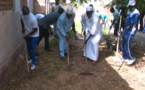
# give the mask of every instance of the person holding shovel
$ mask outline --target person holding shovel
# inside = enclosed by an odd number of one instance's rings
[[[22,33],[25,33],[24,38],[25,40],[26,38],[26,41],[28,53],[31,59],[28,63],[32,63],[31,70],[34,70],[36,67],[37,61],[36,63],[37,55],[37,50],[36,50],[39,34],[39,29],[36,17],[35,16],[35,15],[30,12],[28,7],[26,6],[25,5],[22,9],[22,12],[20,12],[21,19],[22,29]]]
[[[120,15],[120,12],[118,11],[119,10],[113,7],[110,8],[111,13],[113,13],[113,17],[114,19],[110,27],[110,31],[112,27],[115,23],[114,33],[114,36],[118,36],[119,27],[120,17],[119,19]]]
[[[67,42],[69,39],[69,35],[70,29],[72,26],[74,21],[75,15],[75,13],[73,11],[73,7],[67,7],[67,11],[62,14],[61,15],[58,20],[57,22],[57,26],[56,30],[58,37],[59,41],[59,45],[60,55],[62,61],[65,61],[65,59],[64,55],[67,54],[68,50],[67,52]]]
[[[138,29],[138,23],[140,14],[138,10],[135,8],[135,4],[136,4],[135,0],[130,0],[128,4],[129,8],[129,10],[128,10],[126,19],[125,28],[123,32],[122,41],[122,46],[121,44],[122,48],[122,52],[123,60],[121,60],[127,62],[127,65],[131,65],[135,62],[135,58],[131,49],[131,44],[134,37]]]
[[[91,59],[92,61],[93,59],[93,64],[96,64],[97,59],[98,61],[99,51],[99,43],[102,36],[102,25],[100,23],[100,19],[98,15],[93,12],[93,8],[90,6],[89,5],[86,9],[86,15],[82,17],[82,23],[83,29],[85,32],[85,34],[87,29],[87,35],[85,35],[86,39],[85,41],[86,49],[87,52],[85,54],[85,48],[84,51],[84,56],[88,55],[87,56],[87,58]]]

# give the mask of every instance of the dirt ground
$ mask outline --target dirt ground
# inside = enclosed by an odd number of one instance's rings
[[[36,70],[32,71],[31,72],[29,77],[27,73],[25,58],[24,56],[24,52],[20,55],[18,59],[19,59],[14,66],[12,66],[6,81],[2,87],[1,86],[1,90],[134,90],[132,89],[139,90],[145,90],[145,48],[141,45],[134,43],[133,44],[133,51],[136,58],[137,59],[134,65],[130,66],[128,66],[124,63],[120,70],[118,71],[119,66],[123,63],[118,62],[122,59],[121,52],[122,51],[119,51],[118,58],[116,58],[115,53],[115,49],[111,52],[107,47],[104,40],[102,39],[100,44],[99,57],[99,58],[96,65],[92,65],[92,61],[88,60],[88,65],[89,71],[94,74],[92,75],[81,75],[80,73],[84,72],[85,70],[85,60],[83,56],[83,40],[74,40],[74,38],[71,38],[70,43],[70,61],[71,65],[70,65],[73,70],[63,70],[67,67],[67,63],[60,60],[59,51],[58,46],[57,39],[52,38],[51,43],[50,41],[51,49],[55,50],[52,52],[46,52],[44,49],[44,42],[42,41],[39,47],[38,53],[40,54],[38,57]],[[115,61],[117,61],[117,62],[115,66]]]

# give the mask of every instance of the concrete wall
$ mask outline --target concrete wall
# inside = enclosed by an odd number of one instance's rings
[[[21,8],[20,6],[21,4],[20,0],[15,0],[14,3],[14,10],[12,11],[8,11],[0,12],[0,20],[1,18],[0,23],[0,83],[4,80],[10,65],[11,65],[12,61],[13,63],[17,57],[23,49],[22,46],[23,48],[23,41],[21,31],[20,17],[19,13]]]

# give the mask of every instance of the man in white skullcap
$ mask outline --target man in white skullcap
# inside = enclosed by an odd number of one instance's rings
[[[99,49],[99,43],[102,36],[102,27],[100,23],[100,19],[98,15],[97,14],[93,12],[93,8],[90,6],[89,5],[86,9],[86,12],[87,13],[83,14],[82,19],[82,23],[81,21],[83,29],[85,32],[85,34],[87,29],[86,39],[85,42],[87,54],[87,58],[91,59],[92,61],[93,59],[93,64],[96,64],[97,59],[98,61]],[[86,54],[84,51],[84,56],[86,56]]]
[[[138,10],[135,8],[135,4],[136,4],[135,0],[130,0],[128,4],[129,8],[128,12],[127,13],[125,28],[123,32],[122,41],[122,52],[123,60],[121,61],[124,61],[128,64],[126,65],[130,65],[134,63],[135,62],[135,58],[132,52],[131,48],[131,44],[134,37],[138,29],[138,27],[139,15],[140,15]]]
[[[72,26],[74,21],[75,15],[75,13],[73,11],[73,7],[67,7],[67,11],[62,14],[61,15],[58,20],[57,22],[57,26],[56,31],[58,36],[59,42],[59,47],[61,59],[63,61],[65,61],[65,59],[64,55],[67,54],[67,42],[69,39],[69,33],[70,29]]]

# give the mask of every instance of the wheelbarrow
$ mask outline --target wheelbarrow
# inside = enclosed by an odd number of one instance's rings
[[[107,48],[111,50],[109,51],[113,51],[113,47],[117,45],[117,38],[119,37],[107,35],[104,35],[104,38],[106,42]],[[121,40],[120,41],[121,43]]]

